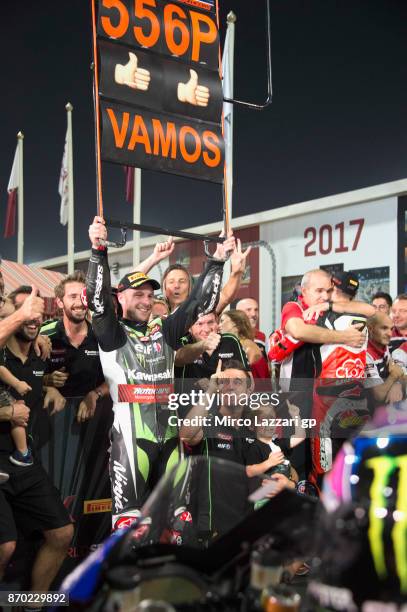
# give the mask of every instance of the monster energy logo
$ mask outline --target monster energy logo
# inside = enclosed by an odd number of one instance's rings
[[[383,579],[388,575],[385,559],[384,534],[384,518],[388,515],[387,500],[384,489],[389,486],[390,479],[395,470],[399,469],[396,507],[393,513],[394,524],[391,534],[394,550],[396,568],[398,573],[402,593],[407,593],[407,461],[407,455],[402,455],[398,457],[388,456],[382,456],[371,458],[365,464],[373,470],[374,475],[370,490],[371,504],[369,514],[369,527],[368,534],[375,568],[379,577]]]

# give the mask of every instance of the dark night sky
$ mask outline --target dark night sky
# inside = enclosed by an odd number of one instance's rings
[[[407,177],[407,2],[403,0],[272,0],[272,23],[273,105],[262,113],[239,108],[235,113],[235,171],[234,216],[240,215]],[[95,185],[92,87],[90,70],[91,54],[90,1],[20,0],[1,0],[2,32],[0,46],[2,77],[0,158],[1,230],[3,234],[8,181],[19,129],[25,133],[25,262],[66,254],[66,229],[59,224],[59,198],[57,189],[66,128],[65,104],[69,100],[73,105],[76,250],[88,248],[87,227],[95,211]],[[166,175],[143,172],[142,222],[181,228],[221,219],[221,187]],[[231,7],[237,15],[235,62],[235,95],[259,101],[265,96],[265,61],[263,0],[221,1],[223,19]],[[124,201],[123,171],[120,167],[104,164],[105,214],[130,220],[132,210]],[[16,258],[16,240],[1,238],[0,254],[9,259]]]

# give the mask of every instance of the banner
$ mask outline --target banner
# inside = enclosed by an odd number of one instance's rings
[[[221,122],[223,95],[219,72],[219,36],[213,3],[195,1],[185,2],[157,0],[99,0],[97,23],[99,70],[99,88],[102,135],[102,160],[176,174],[219,183],[223,183],[224,149]]]

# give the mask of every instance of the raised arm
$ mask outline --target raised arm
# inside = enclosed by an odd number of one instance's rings
[[[107,249],[101,246],[100,241],[107,239],[107,232],[103,218],[99,217],[95,217],[93,222],[89,228],[89,235],[92,246],[92,252],[89,262],[86,280],[86,290],[87,304],[89,308],[93,313],[92,322],[92,327],[102,350],[109,351],[119,348],[125,344],[126,340],[125,332],[118,321],[115,311],[111,293],[110,273],[107,256]]]
[[[227,306],[236,299],[240,287],[241,281],[245,271],[247,258],[251,250],[250,245],[246,250],[242,252],[241,241],[237,239],[233,252],[230,258],[231,267],[230,276],[227,282],[222,289],[218,305],[216,309],[216,314],[220,315]]]
[[[147,275],[154,266],[164,259],[168,258],[174,251],[175,245],[172,237],[169,237],[168,241],[156,244],[154,248],[153,253],[150,255],[136,266],[135,271],[140,271]]]

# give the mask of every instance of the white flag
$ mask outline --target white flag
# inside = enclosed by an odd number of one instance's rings
[[[61,168],[58,191],[61,198],[60,213],[60,223],[65,226],[68,222],[69,195],[68,186],[68,132],[67,130]]]

